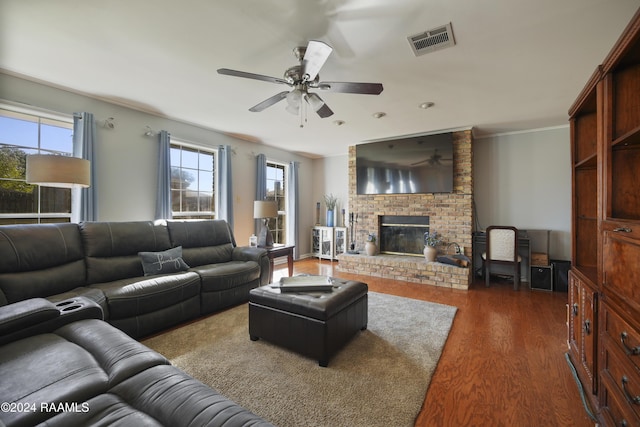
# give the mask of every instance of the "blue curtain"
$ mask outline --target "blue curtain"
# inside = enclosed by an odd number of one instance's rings
[[[287,245],[295,245],[294,252],[294,259],[299,259],[300,248],[299,247],[299,177],[299,162],[292,161],[289,165],[287,185],[287,199],[289,208],[287,214],[286,234],[287,236]]]
[[[218,199],[218,211],[217,218],[226,220],[232,231],[233,229],[233,196],[232,175],[231,160],[232,150],[229,145],[220,145],[218,153],[218,162],[219,180],[218,191],[216,192]]]
[[[259,201],[265,200],[267,195],[266,172],[267,174],[267,162],[265,154],[260,154],[255,158],[257,158],[256,181],[256,192],[254,200]],[[258,235],[260,228],[261,230],[262,219],[255,219],[254,224],[255,234]]]
[[[159,153],[158,170],[157,187],[156,208],[155,219],[172,219],[171,188],[171,170],[170,147],[170,133],[163,130],[159,134]]]
[[[92,221],[97,221],[97,196],[96,198],[98,184],[96,178],[95,146],[96,142],[96,126],[94,117],[92,113],[82,112],[84,113],[74,113],[73,144],[73,153],[74,157],[82,158],[90,162],[90,175],[91,185],[87,188],[77,188],[73,190],[73,222]]]

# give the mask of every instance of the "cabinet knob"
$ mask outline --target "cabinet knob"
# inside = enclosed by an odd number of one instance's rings
[[[620,334],[621,343],[625,351],[628,356],[633,355],[639,355],[640,353],[640,346],[632,347],[629,346],[626,341],[628,337],[628,333],[624,331]]]
[[[589,335],[591,332],[591,321],[588,319],[584,321],[583,328],[586,335]]]

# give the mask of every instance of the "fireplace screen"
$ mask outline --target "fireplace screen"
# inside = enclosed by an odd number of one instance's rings
[[[424,247],[424,234],[429,231],[429,216],[393,216],[385,215],[380,217],[380,253],[422,256]]]

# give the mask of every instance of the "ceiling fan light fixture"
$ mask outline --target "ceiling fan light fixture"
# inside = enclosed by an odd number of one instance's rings
[[[298,115],[300,110],[300,107],[289,104],[285,108],[286,111],[293,115]]]
[[[286,96],[286,99],[289,106],[294,107],[299,107],[301,102],[302,91],[298,88],[296,88],[288,93]]]

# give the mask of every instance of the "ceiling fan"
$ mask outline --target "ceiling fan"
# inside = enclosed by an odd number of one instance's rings
[[[288,68],[285,72],[283,78],[279,78],[224,68],[216,70],[219,74],[252,79],[287,85],[294,88],[293,90],[281,92],[265,100],[250,108],[249,111],[260,112],[286,98],[288,104],[286,110],[293,114],[299,114],[303,99],[322,119],[331,116],[333,112],[317,93],[308,92],[312,88],[320,91],[346,93],[377,95],[382,92],[383,86],[379,83],[329,82],[320,82],[318,73],[333,50],[329,45],[323,42],[311,40],[306,47],[297,47],[292,51],[301,64]]]
[[[444,161],[445,162],[450,162],[454,160],[451,158],[443,158],[443,156],[442,155],[438,153],[438,149],[435,149],[433,154],[429,157],[427,159],[416,162],[411,164],[411,166],[415,166],[420,165],[426,163],[430,166],[442,166]]]

